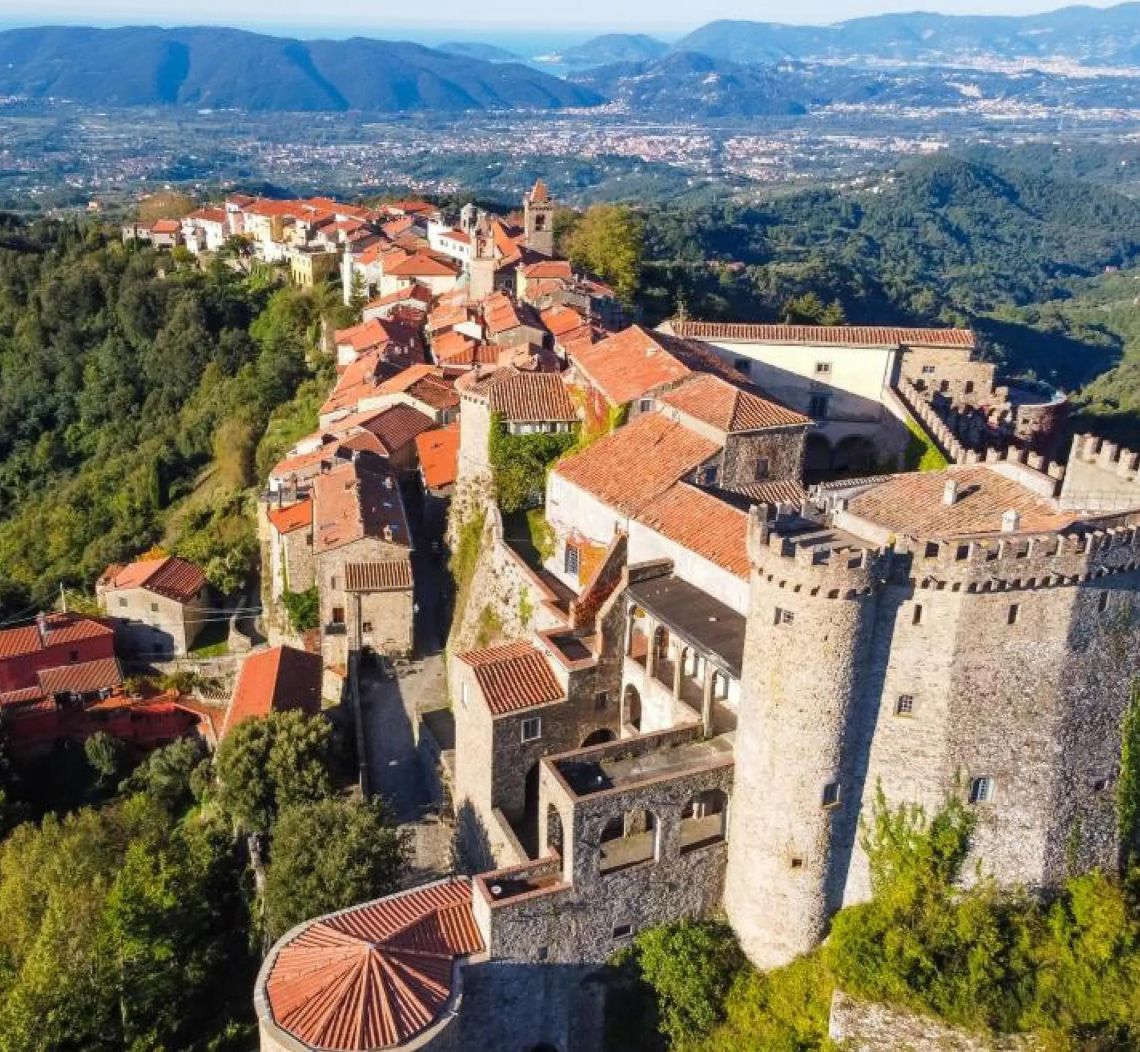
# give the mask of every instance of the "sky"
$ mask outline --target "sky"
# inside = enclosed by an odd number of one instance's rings
[[[377,36],[434,37],[442,30],[467,30],[466,39],[487,39],[489,31],[508,28],[517,32],[557,30],[576,37],[607,29],[680,34],[716,18],[805,23],[825,23],[890,11],[935,10],[950,14],[1016,14],[1047,11],[1064,5],[1063,0],[883,0],[799,0],[792,6],[784,0],[674,0],[664,4],[657,0],[576,0],[569,4],[535,4],[533,0],[438,0],[420,6],[379,0],[276,0],[272,3],[236,4],[229,0],[89,0],[0,0],[0,26],[58,23],[107,25],[138,24],[184,25],[219,24],[303,36],[344,36],[356,34]],[[1112,6],[1117,0],[1083,0],[1094,7]]]

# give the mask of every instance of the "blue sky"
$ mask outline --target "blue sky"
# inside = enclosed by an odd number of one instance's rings
[[[409,35],[407,30],[420,29],[431,35],[442,29],[475,29],[479,38],[498,27],[537,31],[559,30],[574,35],[606,29],[680,33],[715,18],[740,18],[770,21],[829,22],[886,11],[935,10],[953,14],[980,13],[1008,14],[1038,12],[1064,5],[1035,0],[823,0],[716,0],[664,4],[657,0],[576,0],[570,4],[536,3],[532,0],[441,0],[418,4],[363,0],[276,0],[272,3],[236,4],[229,0],[43,0],[0,0],[0,24],[39,24],[57,22],[92,24],[222,24],[302,35],[349,35],[357,32],[375,36]],[[1097,7],[1110,7],[1115,0],[1084,0]]]

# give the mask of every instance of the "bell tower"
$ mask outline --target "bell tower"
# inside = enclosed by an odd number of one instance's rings
[[[543,180],[538,179],[531,190],[524,196],[524,224],[527,247],[533,251],[549,257],[554,256],[554,220],[555,204]]]

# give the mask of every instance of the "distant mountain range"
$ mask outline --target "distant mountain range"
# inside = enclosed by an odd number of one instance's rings
[[[522,57],[514,52],[498,46],[482,42],[456,41],[441,43],[436,49],[445,53],[465,57],[494,62],[522,61]]]
[[[278,111],[454,111],[500,109],[549,109],[595,105],[603,101],[595,92],[518,63],[495,63],[411,44],[363,39],[302,41],[221,28],[164,29],[152,27],[102,28],[46,27],[0,31],[0,95],[19,95],[35,99],[55,98],[102,106],[181,105],[203,108]]]
[[[1090,65],[1140,65],[1140,3],[1127,3],[1107,9],[1075,6],[1040,15],[1018,16],[965,16],[922,13],[877,15],[824,26],[725,20],[710,22],[670,45],[643,35],[605,34],[559,55],[565,64],[580,68],[657,58],[668,52],[693,52],[740,63],[776,63],[788,61],[833,61],[886,60],[897,62],[942,62],[984,59],[1005,61],[1059,59]]]

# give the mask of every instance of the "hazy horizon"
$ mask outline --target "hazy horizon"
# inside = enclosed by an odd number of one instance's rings
[[[497,0],[484,6],[478,19],[470,19],[470,6],[457,0],[437,0],[430,14],[417,21],[384,19],[373,4],[352,0],[326,0],[315,14],[312,6],[293,0],[281,0],[273,6],[273,17],[234,17],[233,5],[222,0],[184,0],[178,6],[178,17],[170,18],[170,5],[148,0],[39,0],[34,10],[0,0],[0,28],[58,24],[99,26],[149,25],[170,26],[222,26],[278,35],[342,38],[355,35],[381,36],[438,43],[448,40],[493,41],[509,48],[512,35],[521,45],[537,38],[558,38],[557,43],[569,43],[606,32],[644,32],[669,40],[716,19],[737,19],[793,24],[827,24],[870,15],[924,11],[953,15],[1019,15],[1049,12],[1067,6],[1120,7],[1118,0],[1092,0],[1080,5],[1024,0],[958,0],[932,4],[903,0],[805,0],[796,6],[795,17],[789,19],[787,6],[767,0],[715,0],[688,17],[660,18],[660,6],[635,0],[616,9],[609,0],[580,0],[565,20],[535,21],[529,0]]]

